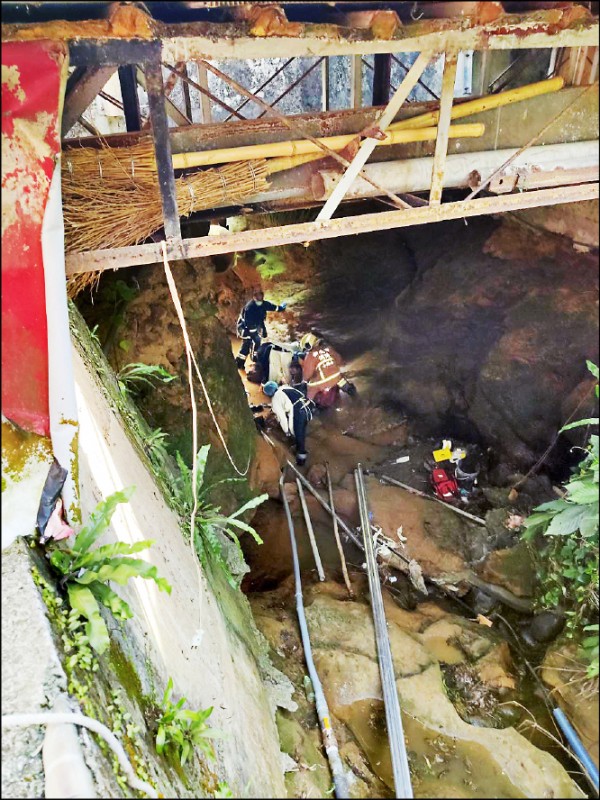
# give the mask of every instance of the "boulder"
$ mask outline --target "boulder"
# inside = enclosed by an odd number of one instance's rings
[[[533,595],[536,578],[535,567],[528,546],[525,542],[521,542],[514,547],[507,549],[501,549],[490,553],[479,570],[480,576],[486,581],[503,587],[519,597],[529,597]]]

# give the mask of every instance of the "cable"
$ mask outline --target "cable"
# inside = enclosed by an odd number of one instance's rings
[[[303,602],[301,578],[298,555],[293,522],[287,497],[284,488],[284,473],[282,472],[279,483],[280,492],[286,515],[290,538],[292,553],[295,582],[295,594],[298,619],[305,659],[310,678],[313,686],[316,708],[322,733],[324,748],[329,761],[334,782],[335,793],[337,798],[349,798],[347,782],[339,752],[336,738],[330,720],[330,712],[314,662]]]
[[[209,395],[190,343],[184,316],[180,300],[171,270],[167,259],[166,248],[166,242],[161,242],[163,254],[163,261],[168,284],[182,330],[187,349],[205,397],[209,411],[226,454],[232,466],[237,474],[243,477],[247,475],[251,460],[251,454],[249,455],[247,465],[244,471],[239,470],[235,463],[226,443],[221,429],[215,415]]]
[[[132,788],[145,794],[151,798],[159,798],[158,792],[149,784],[138,778],[121,744],[109,728],[98,721],[79,713],[40,712],[27,714],[11,714],[2,716],[2,727],[9,728],[27,727],[33,725],[70,724],[85,727],[94,732],[103,738],[116,756],[122,769],[126,776],[129,784]]]

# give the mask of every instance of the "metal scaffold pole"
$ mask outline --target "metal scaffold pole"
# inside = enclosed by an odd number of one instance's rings
[[[370,526],[367,498],[362,468],[358,463],[355,473],[359,510],[364,543],[370,596],[373,615],[380,672],[394,779],[396,798],[412,798],[413,795],[399,702],[382,595]]]

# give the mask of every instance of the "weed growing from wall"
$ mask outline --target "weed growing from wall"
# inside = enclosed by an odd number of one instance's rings
[[[195,711],[183,708],[187,698],[183,697],[175,704],[171,699],[173,688],[173,682],[170,677],[162,701],[162,714],[157,723],[156,746],[157,752],[161,755],[164,751],[175,753],[182,767],[197,747],[212,761],[215,757],[214,750],[210,740],[224,736],[221,732],[209,727],[207,721],[213,710],[213,706],[207,709]]]
[[[120,620],[131,618],[133,614],[129,606],[108,584],[113,582],[124,586],[133,576],[154,580],[160,590],[170,593],[171,587],[165,579],[159,577],[155,566],[145,561],[128,557],[151,546],[153,540],[144,540],[130,545],[124,542],[119,542],[92,549],[96,541],[107,529],[118,504],[127,502],[131,497],[134,486],[120,492],[116,492],[98,504],[87,525],[82,528],[71,545],[63,542],[50,553],[50,563],[61,576],[60,585],[66,588],[71,608],[78,616],[85,619],[85,633],[91,647],[100,655],[109,647],[109,636],[106,624],[100,613],[100,605],[104,605]]]
[[[566,637],[580,641],[580,653],[586,663],[586,678],[597,679],[599,674],[598,600],[599,586],[599,485],[600,459],[599,436],[591,435],[586,450],[586,454],[577,471],[566,484],[564,497],[538,506],[526,521],[524,538],[529,541],[542,541],[541,550],[534,550],[538,563],[541,589],[538,601],[542,607],[550,608],[563,607],[567,616]],[[598,424],[598,418],[577,421],[566,426],[561,431],[577,427]],[[587,361],[590,370],[595,377],[599,377],[598,367]]]
[[[227,478],[209,486],[204,483],[206,465],[211,445],[204,445],[199,450],[196,463],[197,498],[196,535],[196,546],[202,565],[206,566],[210,558],[222,568],[231,586],[238,589],[239,582],[233,577],[229,565],[225,546],[227,541],[232,542],[242,560],[243,556],[237,531],[249,533],[259,545],[263,543],[255,529],[240,519],[243,514],[261,504],[268,498],[267,493],[253,498],[229,516],[222,514],[220,508],[213,505],[208,499],[211,491],[218,485],[243,480],[239,478]],[[173,485],[173,494],[174,502],[189,538],[190,532],[189,522],[194,504],[192,469],[188,467],[179,453],[177,453],[177,462],[180,474]]]

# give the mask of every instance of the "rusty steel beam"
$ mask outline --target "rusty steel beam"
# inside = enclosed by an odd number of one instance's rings
[[[172,156],[161,66],[159,62],[145,64],[145,84],[148,98],[154,148],[163,215],[166,240],[179,242],[181,238],[180,220],[177,205],[175,180],[172,162]]]
[[[346,29],[331,25],[331,35],[327,35],[326,26],[305,25],[303,36],[271,36],[264,38],[248,36],[241,28],[230,28],[226,34],[218,24],[188,24],[178,30],[178,25],[169,26],[169,35],[162,40],[163,58],[171,62],[189,59],[216,59],[286,58],[304,56],[367,55],[381,53],[410,53],[425,50],[435,52],[457,52],[461,50],[516,50],[538,48],[597,46],[599,25],[597,19],[588,18],[571,27],[558,28],[553,9],[532,15],[511,15],[493,23],[465,28],[463,19],[422,21],[404,26],[400,34],[389,40],[374,39],[370,30]]]
[[[61,132],[63,137],[67,134],[104,87],[116,70],[114,66],[95,66],[84,68],[77,68],[68,80],[65,92],[64,108],[62,118]]]
[[[311,222],[244,231],[223,236],[215,236],[184,240],[181,244],[167,245],[167,255],[170,259],[193,258],[307,242],[375,231],[513,211],[521,209],[598,199],[600,195],[598,183],[540,190],[454,202],[432,207],[427,206],[347,217],[321,222]],[[66,274],[68,275],[162,262],[162,250],[159,244],[151,243],[137,246],[66,255]]]
[[[447,153],[452,109],[457,68],[457,54],[450,54],[446,53],[443,74],[438,127],[432,173],[429,201],[429,205],[439,205],[441,202],[444,179],[445,164]]]
[[[191,124],[191,120],[187,118],[185,114],[183,114],[166,94],[164,88],[162,94],[163,95],[165,108],[167,115],[179,126],[186,126]],[[144,73],[141,69],[137,69],[136,77],[139,84],[146,92],[146,78]]]

